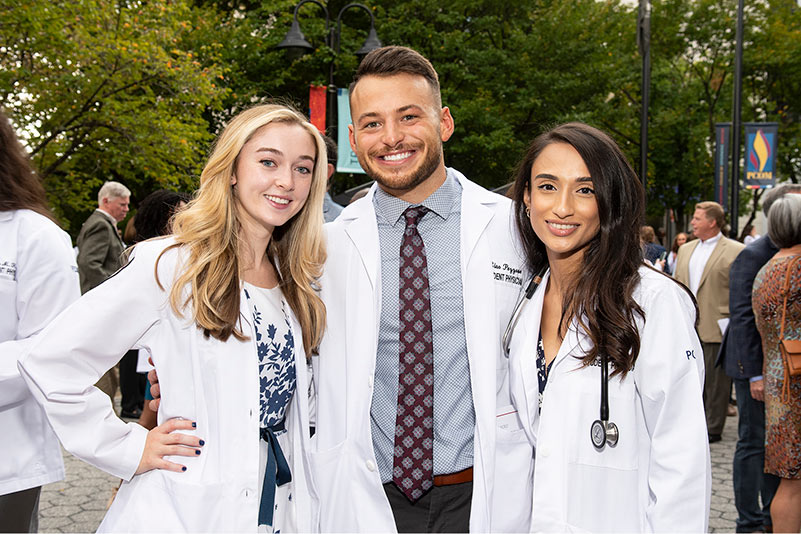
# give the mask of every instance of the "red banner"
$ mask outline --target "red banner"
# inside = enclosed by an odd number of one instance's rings
[[[310,122],[323,134],[325,134],[326,124],[326,86],[322,86],[310,85],[309,106],[309,110]]]

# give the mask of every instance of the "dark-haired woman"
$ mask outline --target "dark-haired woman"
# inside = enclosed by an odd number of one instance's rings
[[[694,329],[696,310],[691,295],[675,281],[643,264],[639,238],[644,202],[643,188],[622,152],[605,133],[581,123],[569,123],[536,137],[519,167],[515,187],[515,217],[531,273],[542,273],[542,280],[532,298],[524,303],[510,346],[510,379],[513,401],[535,451],[531,531],[652,532],[706,531],[710,496],[710,462],[702,398],[703,368],[700,343]],[[603,369],[607,368],[608,417],[601,417]],[[606,434],[607,420],[616,425],[617,441],[612,428]]]
[[[77,267],[70,238],[55,222],[47,204],[45,191],[8,119],[0,111],[0,311],[0,439],[0,532],[36,532],[38,523],[38,503],[41,486],[65,478],[60,445],[42,410],[28,390],[17,368],[17,361],[26,345],[54,318],[80,295]]]

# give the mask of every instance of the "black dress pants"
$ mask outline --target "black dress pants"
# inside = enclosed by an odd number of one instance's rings
[[[124,355],[119,364],[120,385],[121,395],[121,408],[123,412],[130,413],[142,410],[144,402],[144,394],[146,379],[146,375],[142,374],[136,372],[138,357],[138,350],[131,350]]]
[[[473,481],[443,486],[435,486],[417,501],[412,504],[393,482],[384,484],[384,489],[392,509],[398,533],[448,533],[469,532],[469,523],[471,508]]]

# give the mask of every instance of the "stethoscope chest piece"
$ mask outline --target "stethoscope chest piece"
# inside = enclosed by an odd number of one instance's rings
[[[595,420],[591,426],[591,440],[595,448],[601,449],[608,443],[610,447],[614,447],[617,443],[619,438],[619,432],[615,423],[607,421]]]

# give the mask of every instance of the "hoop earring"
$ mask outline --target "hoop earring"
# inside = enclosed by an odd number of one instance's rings
[[[530,209],[531,208],[527,207],[525,209],[526,216],[530,218]]]

